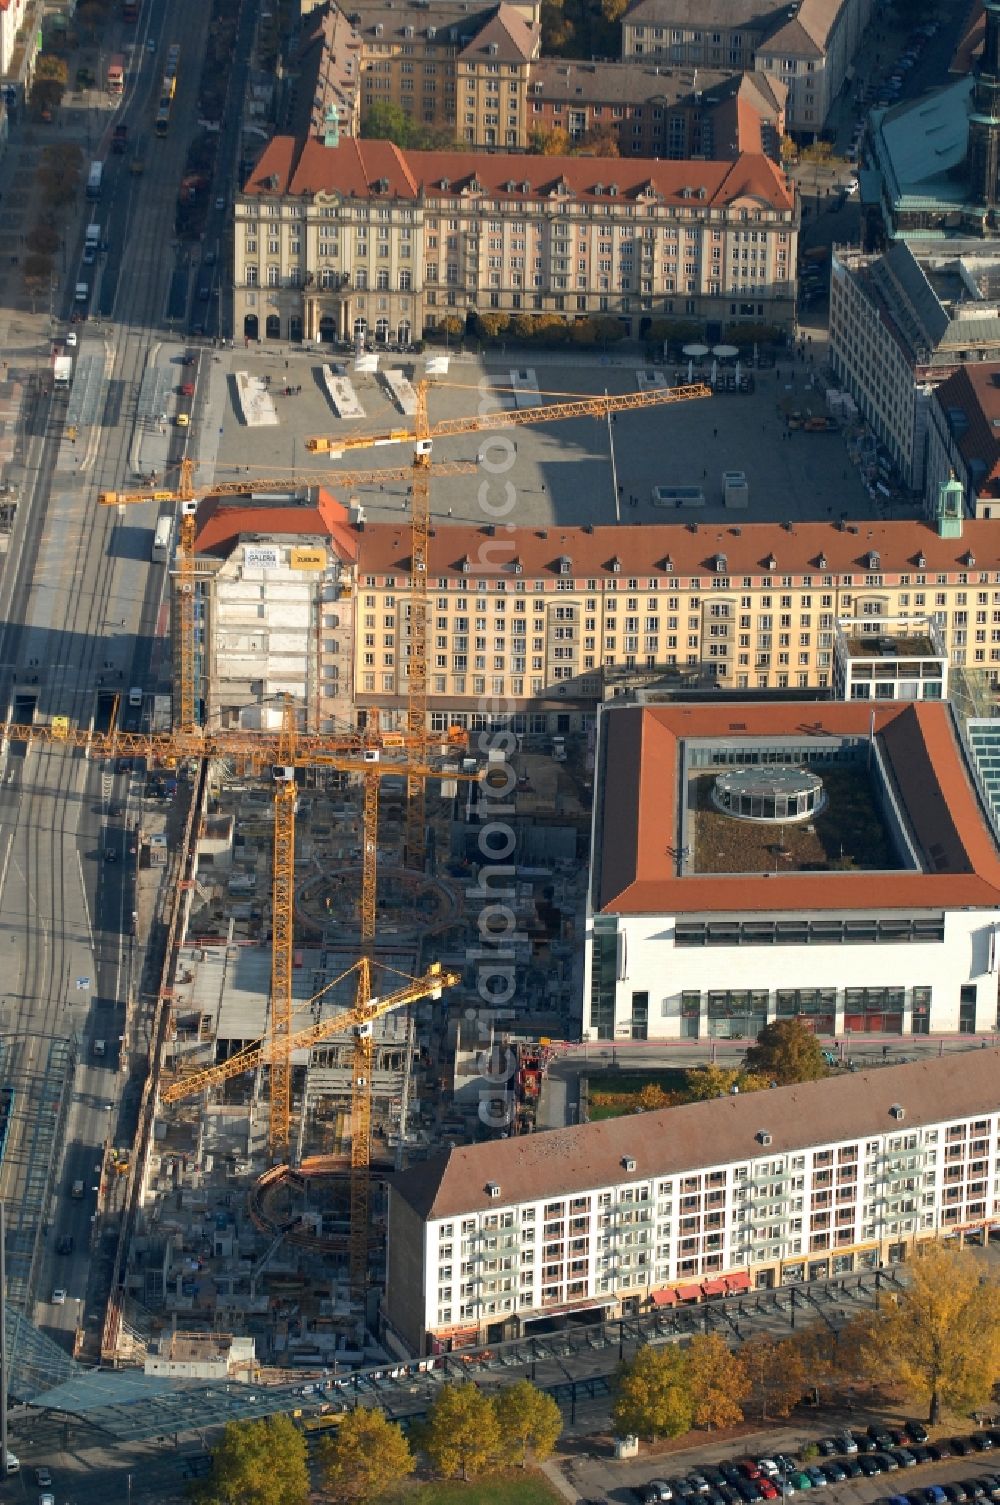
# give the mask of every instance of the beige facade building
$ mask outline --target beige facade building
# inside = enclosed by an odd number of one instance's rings
[[[623,20],[623,58],[711,68],[750,69],[775,76],[788,88],[786,114],[789,130],[808,138],[818,133],[845,83],[851,76],[851,64],[872,14],[872,0],[803,0],[798,6],[776,8],[753,0],[711,0],[694,15],[685,0],[634,0]]]
[[[577,319],[606,314],[621,320],[629,335],[642,335],[655,317],[698,318],[719,330],[741,321],[793,326],[798,216],[793,186],[777,165],[762,154],[743,154],[734,161],[663,161],[406,152],[385,141],[345,141],[334,147],[280,136],[271,142],[236,202],[233,269],[235,330],[249,339],[408,341],[448,317],[490,312],[560,314]]]
[[[452,0],[438,0],[432,5],[382,0],[381,4],[348,6],[363,47],[362,114],[379,105],[399,105],[418,125],[454,132],[456,139],[472,145],[516,149],[526,147],[525,95],[530,66],[540,49],[539,6],[506,4],[478,7]]]
[[[624,689],[700,681],[735,690],[826,689],[833,686],[838,620],[859,618],[877,632],[881,621],[910,618],[934,624],[952,666],[984,670],[1000,683],[1000,543],[994,521],[962,520],[960,504],[936,525],[909,521],[850,524],[653,525],[627,528],[525,528],[494,536],[488,529],[440,526],[430,540],[428,705],[433,730],[460,724],[474,729],[505,718],[527,733],[581,729],[602,699]],[[406,689],[409,531],[403,526],[373,524],[359,534],[355,602],[354,707],[403,711]]]

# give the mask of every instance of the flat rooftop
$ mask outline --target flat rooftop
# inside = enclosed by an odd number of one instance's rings
[[[844,641],[851,658],[874,659],[889,657],[900,658],[937,658],[942,657],[928,635],[902,635],[882,634],[876,635],[845,636]]]
[[[689,704],[606,707],[602,713],[595,787],[596,816],[592,870],[592,904],[596,912],[640,914],[763,911],[995,908],[1000,906],[1000,858],[969,779],[946,702]],[[880,851],[875,828],[865,837],[863,817],[855,823],[855,861],[841,862],[836,824],[821,843],[826,866],[813,868],[804,849],[788,863],[779,850],[755,865],[723,855],[720,871],[699,870],[691,858],[688,788],[692,775],[766,763],[774,767],[808,767],[835,783],[841,769],[854,770],[854,804],[867,780],[886,840]],[[785,847],[792,827],[784,823],[760,824],[769,845]],[[848,784],[842,781],[840,823],[848,856]],[[889,840],[887,810],[898,812],[899,832]]]

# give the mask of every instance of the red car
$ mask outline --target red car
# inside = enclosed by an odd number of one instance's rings
[[[749,1479],[760,1480],[762,1476],[761,1470],[754,1460],[748,1458],[739,1460],[738,1466],[741,1470]]]
[[[774,1483],[767,1478],[761,1477],[756,1482],[764,1499],[769,1501],[777,1498],[780,1492]]]
[[[195,387],[193,383],[184,383],[180,389],[181,395],[189,398],[194,396]]]

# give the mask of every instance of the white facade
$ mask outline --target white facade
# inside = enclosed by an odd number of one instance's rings
[[[418,1234],[403,1189],[391,1195],[389,1229],[391,1275],[394,1239],[418,1236],[421,1279],[387,1291],[387,1317],[398,1334],[420,1351],[520,1336],[534,1321],[570,1308],[605,1308],[609,1318],[657,1305],[823,1278],[905,1259],[916,1239],[982,1231],[1000,1219],[1000,1194],[993,1170],[998,1150],[998,1111],[980,1105],[953,1117],[963,1067],[978,1078],[996,1070],[996,1052],[981,1069],[977,1053],[933,1064],[921,1088],[928,1110],[914,1115],[913,1094],[896,1086],[913,1066],[846,1080],[750,1096],[740,1116],[756,1126],[739,1158],[699,1156],[696,1164],[657,1174],[656,1159],[669,1160],[669,1114],[682,1137],[692,1132],[675,1117],[693,1112],[688,1107],[645,1116],[634,1136],[634,1157],[622,1155],[619,1176],[567,1191],[560,1163],[573,1135],[582,1140],[597,1129],[563,1130],[564,1152],[551,1155],[552,1193],[537,1194],[544,1175],[534,1161],[525,1178],[534,1184],[531,1199],[510,1198],[505,1191],[505,1169],[516,1188],[518,1144],[461,1152],[488,1176],[492,1149],[498,1178],[484,1187],[494,1199],[484,1208],[483,1186],[471,1190],[469,1209],[423,1220]],[[875,1112],[880,1128],[848,1109],[858,1131],[827,1140],[797,1122],[789,1134],[776,1121],[789,1094],[792,1116],[808,1115],[807,1093],[816,1094],[816,1121],[821,1124],[835,1094],[846,1091],[878,1099],[882,1081],[890,1097]],[[697,1105],[706,1136],[713,1137],[730,1104]],[[951,1079],[942,1108],[933,1109],[937,1067]],[[631,1120],[615,1124],[616,1145],[630,1143]],[[472,1167],[467,1158],[458,1174],[468,1181]],[[440,1179],[447,1198],[450,1169]],[[651,1130],[662,1119],[662,1137]]]
[[[1000,911],[940,911],[860,910],[818,913],[791,909],[767,912],[589,916],[585,955],[583,1039],[741,1038],[756,1035],[766,1022],[803,1014],[822,1035],[986,1032],[996,1028],[997,981],[994,937],[1000,927]],[[608,987],[607,969],[613,964],[614,1033],[597,1029],[595,1004]],[[775,888],[794,894],[796,875],[775,875]],[[737,926],[744,943],[720,943],[718,937],[735,932]],[[836,928],[843,939],[831,945],[821,938]],[[758,943],[768,925],[773,926],[773,941]]]

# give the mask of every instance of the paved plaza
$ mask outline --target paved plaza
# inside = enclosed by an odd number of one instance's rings
[[[782,408],[823,410],[823,388],[808,362],[789,357],[776,368],[756,373],[756,391],[749,395],[729,395],[616,415],[610,436],[607,421],[590,417],[509,430],[509,439],[489,441],[474,433],[434,442],[436,460],[482,461],[477,473],[433,480],[430,506],[435,523],[484,521],[478,491],[493,468],[495,489],[508,480],[515,488],[516,504],[504,520],[524,527],[590,524],[787,522],[875,516],[871,500],[849,461],[842,435],[786,430]],[[406,483],[336,485],[340,471],[407,465],[410,451],[404,444],[357,450],[337,460],[307,452],[305,441],[310,434],[341,437],[410,427],[391,399],[382,375],[355,374],[350,357],[345,364],[365,416],[341,420],[333,411],[323,379],[324,352],[259,348],[205,352],[192,425],[184,434],[190,453],[199,460],[198,481],[291,477],[328,483],[345,502],[356,497],[370,522],[392,520],[406,507]],[[447,375],[433,383],[428,399],[431,421],[496,409],[486,394],[490,384],[507,389],[512,371],[534,369],[543,403],[586,393],[638,391],[637,371],[646,369],[640,357],[570,356],[518,351],[482,360],[466,355],[451,359]],[[236,394],[236,372],[269,377],[278,426],[255,428],[244,423]],[[653,505],[653,487],[688,484],[702,489],[707,505],[687,510]],[[733,468],[747,473],[750,503],[745,513],[722,509],[721,473]],[[383,363],[401,367],[412,380],[423,375],[427,357],[389,357]],[[152,358],[178,370],[179,349],[164,344]],[[160,456],[144,454],[140,463],[159,466]],[[517,446],[513,466],[505,468],[510,443]],[[180,433],[171,435],[175,458]]]

